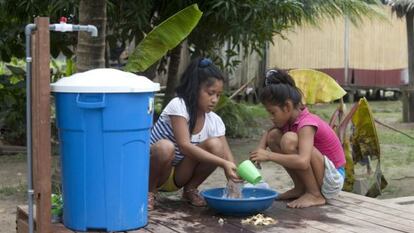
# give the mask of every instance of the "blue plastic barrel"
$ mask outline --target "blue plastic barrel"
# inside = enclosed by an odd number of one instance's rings
[[[57,126],[59,133],[62,174],[63,202],[63,223],[67,228],[78,231],[125,231],[147,226],[147,202],[149,167],[149,141],[154,105],[154,92],[159,90],[159,84],[152,82],[144,77],[113,69],[97,69],[64,78],[53,84],[52,89],[55,97]]]

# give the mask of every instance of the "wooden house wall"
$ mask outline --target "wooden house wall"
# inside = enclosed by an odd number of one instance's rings
[[[357,26],[349,23],[349,66],[348,77],[349,83],[344,83],[344,69],[345,59],[344,44],[345,24],[343,18],[338,18],[334,20],[326,20],[316,27],[312,25],[306,25],[297,27],[285,34],[287,39],[283,39],[279,37],[274,37],[274,44],[269,46],[267,61],[267,68],[277,67],[285,69],[302,68],[308,68],[321,70],[331,75],[342,85],[386,87],[397,87],[408,82],[407,71],[407,44],[405,22],[403,19],[399,19],[392,13],[389,7],[381,8],[387,19],[366,19]]]

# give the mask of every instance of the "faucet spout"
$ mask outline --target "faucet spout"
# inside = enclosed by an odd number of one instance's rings
[[[92,25],[88,25],[89,29],[89,31],[91,34],[91,36],[96,37],[98,36],[98,31],[96,27],[97,26]]]
[[[73,31],[85,31],[90,32],[92,37],[97,37],[98,35],[98,31],[96,27],[97,26],[91,25],[73,25]]]

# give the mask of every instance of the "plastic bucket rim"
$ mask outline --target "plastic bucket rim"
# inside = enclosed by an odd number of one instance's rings
[[[264,190],[271,193],[271,195],[263,197],[247,198],[230,198],[220,197],[208,194],[207,192],[211,192],[217,190],[223,190],[226,188],[216,188],[206,189],[200,192],[200,193],[204,198],[208,198],[214,200],[224,201],[237,202],[243,202],[260,201],[265,200],[272,199],[276,198],[278,193],[275,190],[271,189],[259,188],[251,187],[253,188],[248,187],[247,188],[243,188],[243,190]]]

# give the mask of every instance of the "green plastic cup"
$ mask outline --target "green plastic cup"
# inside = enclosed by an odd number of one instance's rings
[[[254,164],[250,160],[246,160],[242,162],[241,162],[238,167],[237,170],[239,176],[248,182],[254,185],[261,181],[262,179],[260,172],[258,170]]]

